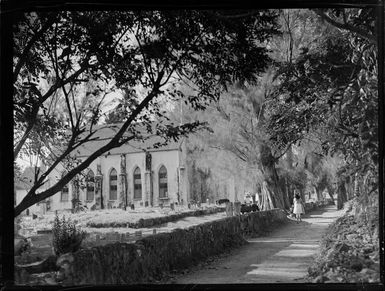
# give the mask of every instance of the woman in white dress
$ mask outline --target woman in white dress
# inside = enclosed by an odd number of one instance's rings
[[[297,220],[297,224],[299,221],[303,221],[301,219],[301,214],[304,214],[305,212],[305,211],[304,207],[303,202],[299,194],[295,194],[295,197],[293,201],[294,207],[293,212],[296,216]]]

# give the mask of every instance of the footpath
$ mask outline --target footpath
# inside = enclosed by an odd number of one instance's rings
[[[312,211],[304,217],[300,223],[292,221],[272,231],[268,236],[248,239],[249,244],[233,251],[228,255],[221,257],[217,260],[207,265],[194,267],[189,273],[175,276],[169,283],[184,284],[231,284],[254,283],[300,283],[305,282],[305,277],[307,274],[307,269],[313,260],[314,255],[318,252],[320,239],[330,223],[331,223],[343,214],[345,210],[336,210],[336,206],[332,205],[319,210]]]

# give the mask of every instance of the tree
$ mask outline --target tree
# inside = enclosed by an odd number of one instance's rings
[[[286,144],[301,140],[310,132],[320,137],[324,155],[329,153],[339,155],[344,158],[344,164],[336,175],[339,179],[336,190],[341,200],[339,206],[347,199],[345,182],[355,180],[346,178],[358,175],[371,175],[377,172],[377,153],[378,149],[377,136],[377,74],[376,70],[377,58],[375,39],[375,9],[346,9],[318,10],[314,11],[324,23],[329,26],[330,32],[320,36],[313,46],[302,48],[302,52],[294,62],[283,62],[278,75],[280,85],[275,95],[272,95],[271,109],[272,113],[269,126],[273,139],[282,139],[282,135],[286,132],[291,133],[282,141]]]
[[[176,125],[167,123],[165,118],[156,128],[152,125],[155,115],[161,119],[166,114],[161,109],[158,101],[164,98],[171,100],[182,99],[198,110],[204,109],[211,101],[218,100],[221,92],[227,89],[228,85],[235,81],[254,83],[256,76],[265,69],[269,61],[266,49],[257,43],[264,43],[277,30],[275,13],[271,11],[261,11],[241,17],[232,17],[237,11],[167,11],[91,12],[81,11],[35,12],[19,15],[15,29],[15,48],[13,77],[15,90],[14,100],[15,137],[14,158],[24,153],[37,155],[47,166],[45,172],[38,175],[31,189],[15,210],[16,216],[28,207],[53,195],[84,170],[99,156],[130,141],[143,139],[153,134],[161,135],[166,142],[202,127],[200,123]],[[76,159],[76,149],[97,139],[97,125],[100,121],[102,104],[108,93],[119,89],[125,92],[123,106],[126,117],[114,136],[85,160]],[[66,174],[51,186],[37,194],[55,168],[61,164],[67,169]],[[181,82],[187,82],[193,87],[193,94],[187,96],[175,88]],[[146,129],[139,131],[138,124]]]
[[[280,182],[276,166],[277,161],[282,155],[281,150],[275,147],[272,151],[273,145],[268,143],[268,133],[264,129],[265,115],[264,106],[265,96],[271,86],[271,71],[268,70],[260,79],[257,86],[237,84],[229,88],[228,92],[223,94],[218,102],[214,103],[196,118],[207,121],[207,125],[212,131],[197,134],[197,140],[191,141],[202,166],[208,167],[214,173],[220,170],[223,176],[228,177],[228,180],[236,180],[235,186],[239,191],[246,183],[245,191],[257,191],[265,181],[265,192],[271,197],[272,207],[290,208],[289,201]],[[186,116],[185,110],[182,116]]]

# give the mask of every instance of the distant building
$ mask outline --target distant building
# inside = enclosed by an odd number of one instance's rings
[[[186,204],[189,198],[189,186],[187,174],[185,169],[186,153],[184,141],[172,142],[165,146],[157,148],[151,146],[156,142],[162,141],[156,136],[143,142],[132,141],[118,148],[113,149],[94,160],[84,173],[86,177],[80,186],[74,181],[68,184],[59,192],[48,199],[46,210],[50,211],[72,209],[74,200],[78,199],[82,205],[86,205],[88,209],[115,208],[133,204],[137,206],[157,206],[161,203],[167,205],[174,202]],[[118,127],[101,127],[97,132],[98,140],[90,141],[76,150],[76,157],[84,161],[94,152],[109,141]],[[61,164],[50,175],[47,183],[47,187],[54,185],[67,170]],[[16,195],[16,203],[20,202],[28,190],[28,184],[23,191]]]
[[[15,189],[14,196],[14,202],[15,206],[21,202],[31,188],[33,184],[34,178],[36,172],[41,169],[37,167],[26,167],[20,178],[15,183],[14,191]],[[24,211],[24,214],[37,213],[37,212],[42,213],[46,212],[45,206],[47,206],[43,203],[39,203],[30,207],[28,210]]]

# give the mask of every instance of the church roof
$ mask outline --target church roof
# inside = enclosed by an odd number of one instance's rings
[[[136,141],[132,140],[125,144],[117,148],[114,148],[108,151],[106,154],[117,154],[138,153],[143,152],[146,150],[150,152],[159,151],[163,151],[178,150],[180,146],[183,141],[182,139],[178,142],[171,141],[166,145],[155,149],[153,145],[158,142],[162,142],[164,141],[161,137],[157,136],[153,136],[143,141]],[[105,125],[94,127],[94,129],[97,129],[96,133],[91,138],[98,138],[98,139],[86,143],[75,150],[74,152],[77,157],[84,157],[90,155],[109,142],[114,135],[118,132],[122,124],[114,124],[110,125]]]

